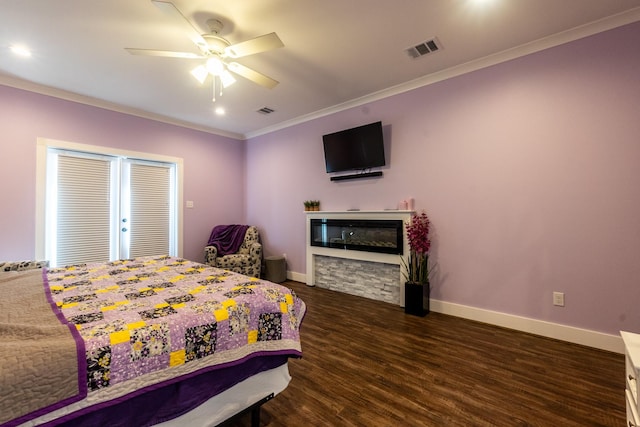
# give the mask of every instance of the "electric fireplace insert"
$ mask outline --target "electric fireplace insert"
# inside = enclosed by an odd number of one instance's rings
[[[334,219],[310,219],[310,234],[311,246],[372,252],[403,255],[403,225],[401,220],[366,220]]]

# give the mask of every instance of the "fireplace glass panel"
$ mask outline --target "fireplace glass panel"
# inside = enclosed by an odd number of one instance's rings
[[[354,220],[332,219],[311,219],[310,227],[311,245],[323,247],[393,254],[403,254],[403,229],[401,220]]]

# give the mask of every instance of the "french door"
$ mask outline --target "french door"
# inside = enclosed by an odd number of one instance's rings
[[[150,255],[177,255],[177,214],[176,163],[142,160],[122,156],[90,153],[48,147],[46,163],[45,256],[53,267],[78,263],[99,262]]]

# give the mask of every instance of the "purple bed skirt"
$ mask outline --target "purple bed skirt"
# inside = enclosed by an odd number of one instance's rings
[[[114,427],[151,426],[177,417],[193,409],[212,397],[224,391],[255,374],[278,367],[287,362],[290,356],[282,355],[254,357],[240,364],[225,367],[200,374],[180,381],[165,385],[159,388],[118,398],[115,403],[103,404],[81,410],[45,424],[45,426],[85,427],[106,426]]]

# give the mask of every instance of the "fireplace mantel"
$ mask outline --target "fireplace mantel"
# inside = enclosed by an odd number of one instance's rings
[[[306,283],[310,286],[316,286],[316,258],[319,256],[394,265],[400,266],[396,281],[394,278],[388,286],[398,287],[398,300],[392,302],[404,306],[404,291],[402,271],[402,257],[406,261],[409,251],[405,225],[415,211],[403,210],[359,211],[310,211],[306,212]],[[402,232],[404,237],[402,255],[390,254],[338,248],[311,246],[311,219],[336,219],[359,220],[401,220],[403,224]]]

